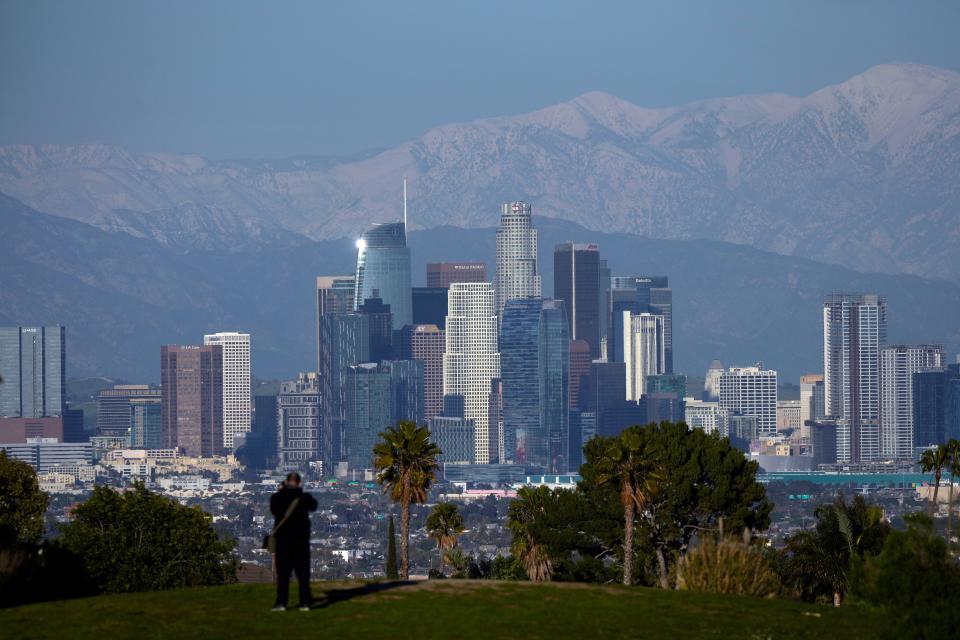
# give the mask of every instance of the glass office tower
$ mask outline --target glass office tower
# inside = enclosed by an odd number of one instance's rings
[[[569,461],[568,385],[569,381],[569,332],[563,302],[558,300],[516,299],[506,301],[500,335],[504,438],[504,451],[507,461],[538,465],[555,472],[566,471]]]
[[[0,387],[0,417],[54,417],[63,415],[65,401],[65,327],[58,325],[37,327],[0,327],[0,374],[5,382]]]
[[[406,244],[405,227],[403,221],[394,223],[376,224],[362,234],[361,239],[357,241],[358,252],[354,301],[354,310],[358,310],[366,299],[379,298],[391,308],[393,329],[398,329],[406,325],[412,324],[412,305],[410,251]]]

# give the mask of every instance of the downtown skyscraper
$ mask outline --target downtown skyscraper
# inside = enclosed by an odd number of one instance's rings
[[[161,349],[161,396],[162,436],[165,448],[178,448],[188,456],[207,457],[221,454],[223,450],[223,390],[222,345],[187,346],[163,345]]]
[[[568,242],[556,246],[554,253],[554,298],[564,301],[571,340],[585,340],[590,346],[591,359],[597,359],[601,356],[600,306],[601,300],[599,271],[600,267],[599,248],[597,244],[578,244]]]
[[[502,204],[500,228],[496,232],[496,289],[495,311],[497,315],[501,314],[508,299],[541,298],[541,279],[537,268],[538,248],[538,239],[537,230],[532,227],[531,205],[524,202],[512,202]]]
[[[218,345],[222,346],[223,406],[223,446],[228,450],[234,449],[234,437],[250,432],[252,422],[251,399],[251,378],[250,335],[245,333],[231,332],[221,332],[204,336],[204,345]]]
[[[475,421],[475,463],[486,464],[490,462],[489,402],[490,398],[491,380],[500,376],[500,361],[498,345],[495,290],[490,283],[452,283],[448,293],[448,313],[445,332],[445,352],[443,358],[443,388],[445,396],[459,396],[463,398],[464,418]]]
[[[664,316],[647,313],[634,314],[629,311],[622,311],[623,340],[623,361],[625,365],[626,400],[639,401],[647,392],[647,377],[665,373],[665,364],[666,360],[665,343]]]
[[[410,251],[406,244],[406,230],[404,221],[374,225],[363,233],[357,244],[358,249],[354,299],[354,310],[358,310],[367,299],[380,298],[384,304],[389,305],[392,316],[392,329],[396,330],[412,323],[412,300]]]
[[[879,372],[879,355],[887,340],[887,299],[875,294],[830,294],[824,299],[823,314],[823,363],[825,414],[837,421],[837,462],[859,462],[879,459],[881,455],[879,404],[880,395]]]
[[[500,346],[504,441],[504,456],[508,462],[538,465],[553,472],[566,471],[570,460],[569,441],[569,335],[563,301],[529,298],[508,300],[501,319]]]
[[[30,327],[21,326],[0,327],[0,374],[4,382],[0,386],[0,417],[12,417],[33,418],[62,416],[66,403],[65,380],[65,328],[59,325]]]

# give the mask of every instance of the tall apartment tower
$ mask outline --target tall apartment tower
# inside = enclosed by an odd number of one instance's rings
[[[489,430],[489,404],[491,380],[500,376],[500,363],[498,345],[495,289],[490,283],[452,283],[448,295],[448,315],[446,320],[445,351],[443,361],[444,395],[458,395],[464,398],[464,417],[475,422],[476,450],[475,462],[482,464],[490,463]]]
[[[486,264],[482,262],[442,262],[438,263],[427,263],[426,268],[427,287],[448,289],[453,282],[487,282],[486,271]]]
[[[423,362],[424,380],[424,419],[429,420],[442,414],[443,408],[443,357],[445,346],[444,332],[435,325],[416,325],[409,331],[409,353],[404,356]]]
[[[62,416],[66,407],[65,376],[65,327],[58,325],[33,327],[20,326],[0,327],[0,375],[4,382],[0,386],[0,417],[40,418]]]
[[[879,412],[879,351],[886,344],[887,328],[887,299],[875,294],[831,294],[825,298],[823,310],[823,357],[825,413],[837,421],[837,462],[856,462],[879,459],[881,455]]]
[[[223,450],[223,395],[222,345],[187,346],[163,345],[161,349],[161,410],[164,447],[181,449],[188,456],[218,456]]]
[[[665,347],[664,316],[647,313],[633,314],[629,311],[623,311],[623,348],[626,373],[626,388],[625,399],[633,401],[640,401],[642,396],[647,393],[647,377],[665,373],[666,354]]]
[[[395,330],[412,323],[412,300],[410,251],[406,244],[406,230],[404,221],[374,225],[363,233],[357,244],[358,251],[354,299],[354,311],[366,300],[372,298],[381,298],[391,309],[393,326]]]
[[[541,280],[537,269],[538,239],[537,230],[532,227],[531,214],[531,206],[524,202],[503,203],[501,214],[501,223],[496,235],[496,276],[495,289],[496,293],[495,310],[498,315],[502,312],[507,299],[541,298]]]
[[[355,276],[320,276],[316,278],[317,328],[317,370],[320,371],[320,364],[323,357],[322,352],[324,348],[321,329],[321,322],[324,315],[339,313],[350,313],[354,310]]]
[[[585,340],[590,346],[590,353],[592,360],[601,356],[600,331],[600,252],[597,244],[577,244],[568,242],[556,246],[554,253],[554,298],[564,302],[567,314],[569,332],[572,340]]]
[[[939,369],[944,364],[945,356],[942,345],[890,345],[880,350],[880,419],[881,457],[885,459],[898,459],[905,460],[914,458],[914,403],[913,398],[914,374],[931,369]]]
[[[318,374],[314,372],[300,372],[295,380],[283,382],[276,400],[276,413],[278,466],[281,471],[306,470],[310,462],[319,460],[321,444],[323,440],[320,383]]]
[[[777,371],[764,369],[759,365],[749,367],[732,367],[723,372],[720,377],[719,394],[719,406],[731,415],[738,414],[755,418],[759,437],[777,434]]]
[[[223,447],[228,450],[234,449],[234,436],[249,433],[252,423],[251,392],[250,334],[234,332],[221,332],[204,336],[204,345],[218,345],[222,346],[223,400]]]

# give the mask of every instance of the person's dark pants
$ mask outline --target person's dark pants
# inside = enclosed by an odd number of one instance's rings
[[[277,597],[276,605],[287,606],[291,572],[295,573],[299,587],[300,606],[310,606],[312,599],[310,584],[310,556],[309,543],[304,544],[278,545],[276,555]]]

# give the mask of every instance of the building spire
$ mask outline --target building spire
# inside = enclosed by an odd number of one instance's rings
[[[403,183],[403,215],[404,229],[405,239],[406,241],[407,229],[407,181],[404,176]]]

